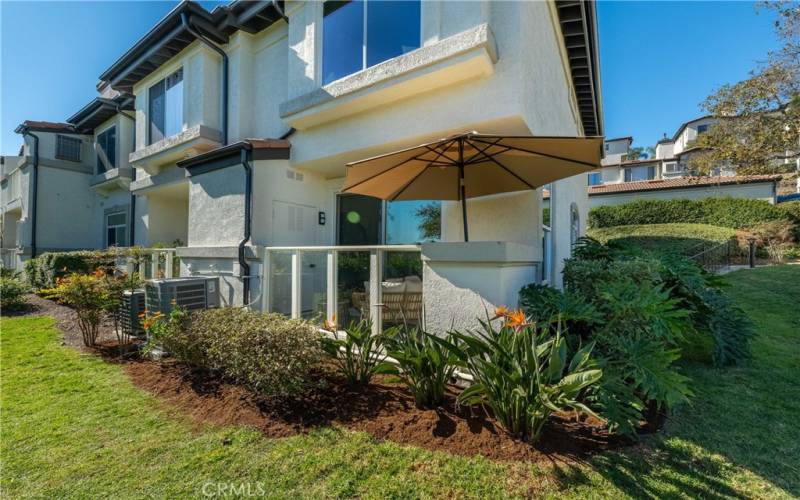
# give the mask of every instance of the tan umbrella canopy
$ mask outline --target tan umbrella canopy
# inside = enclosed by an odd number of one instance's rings
[[[560,137],[504,136],[467,133],[406,149],[347,164],[344,192],[371,196],[390,201],[403,200],[461,200],[464,225],[464,239],[468,242],[468,231],[465,199],[493,194],[535,189],[556,180],[591,171],[599,167],[602,154],[603,137]]]

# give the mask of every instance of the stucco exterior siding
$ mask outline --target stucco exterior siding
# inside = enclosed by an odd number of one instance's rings
[[[95,248],[99,246],[98,232],[94,222],[94,214],[95,206],[93,197],[85,195],[90,191],[90,175],[56,168],[45,167],[40,165],[39,169],[37,209],[38,214],[37,247],[70,248]],[[30,235],[28,235],[27,244],[30,244]]]

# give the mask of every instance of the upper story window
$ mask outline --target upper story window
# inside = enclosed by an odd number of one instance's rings
[[[697,135],[699,135],[707,132],[709,127],[709,125],[705,124],[701,125],[698,125],[697,130]]]
[[[148,95],[149,139],[148,144],[152,144],[168,137],[178,134],[183,128],[183,70],[182,68],[149,88]]]
[[[588,184],[589,186],[593,186],[602,184],[602,177],[600,172],[593,172],[588,174]]]
[[[676,173],[681,171],[682,169],[677,162],[671,162],[669,163],[665,163],[665,171],[669,173]]]
[[[610,149],[610,145],[609,143],[605,143],[605,150],[607,153]]]
[[[645,167],[638,167],[628,168],[624,169],[624,182],[630,182],[650,180],[655,179],[656,172],[655,171],[655,166],[647,166]]]
[[[76,162],[81,162],[81,139],[62,135],[56,135],[56,158],[58,159]]]
[[[102,173],[108,170],[116,168],[116,126],[112,126],[98,135],[96,141],[98,149],[97,154],[97,172]],[[102,150],[103,155],[99,154]]]
[[[421,42],[420,0],[392,1],[372,0],[334,1],[330,0],[323,4],[323,48],[322,81],[323,85],[418,48]]]

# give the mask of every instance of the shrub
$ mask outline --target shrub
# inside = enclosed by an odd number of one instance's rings
[[[23,308],[26,304],[25,295],[28,291],[27,285],[16,278],[15,277],[0,277],[0,309],[5,312],[18,310]]]
[[[85,346],[95,346],[99,331],[99,327],[108,303],[108,296],[104,281],[104,272],[100,270],[93,274],[83,274],[73,273],[58,279],[55,288],[41,290],[45,296],[56,300],[69,306],[75,310]]]
[[[312,385],[312,374],[319,366],[323,354],[320,342],[321,336],[313,325],[301,320],[289,319],[277,313],[263,314],[238,308],[227,307],[200,311],[188,315],[179,308],[174,308],[169,317],[148,318],[145,325],[152,336],[151,345],[159,345],[181,362],[219,374],[224,378],[243,385],[265,396],[285,399],[299,396]]]
[[[600,388],[591,395],[591,402],[607,419],[611,428],[629,434],[634,432],[645,408],[660,413],[689,397],[688,379],[679,373],[675,365],[689,336],[705,334],[714,340],[713,360],[717,367],[739,363],[749,357],[749,344],[755,332],[752,323],[721,291],[721,279],[706,272],[686,257],[669,253],[651,253],[603,245],[593,239],[582,239],[576,247],[573,258],[567,261],[564,271],[565,293],[525,286],[519,300],[536,316],[543,309],[552,315],[553,308],[568,318],[570,311],[581,310],[580,301],[594,308],[600,319],[579,316],[569,329],[579,332],[584,341],[595,341],[597,361],[604,373]]]
[[[447,385],[452,379],[458,363],[458,358],[448,350],[430,334],[417,329],[397,330],[394,336],[387,338],[386,347],[388,354],[398,362],[400,368],[399,375],[407,386],[414,397],[418,408],[434,408],[441,404],[444,398]],[[458,340],[450,336],[446,339],[453,345],[458,345]]]
[[[794,230],[793,237],[796,242],[800,243],[800,201],[783,202],[776,205],[777,209],[784,213],[787,218],[794,224]]]
[[[116,251],[75,251],[73,252],[47,252],[25,262],[24,267],[26,280],[30,286],[36,290],[54,287],[58,278],[74,273],[87,274],[93,272],[99,268],[110,272],[114,267],[117,256]]]
[[[358,322],[353,322],[344,329],[344,338],[339,338],[340,332],[337,327],[330,328],[337,337],[323,339],[323,348],[335,361],[340,371],[350,386],[362,386],[368,384],[374,375],[380,373],[391,373],[395,371],[393,366],[386,362],[386,355],[382,353],[385,340],[397,334],[397,328],[391,328],[382,335],[373,335],[371,322],[363,320]]]
[[[783,209],[764,200],[711,197],[699,200],[674,199],[670,200],[640,200],[620,205],[596,207],[589,212],[588,224],[593,229],[606,227],[641,224],[691,223],[705,224],[736,229],[750,227],[763,222],[774,220],[791,220],[789,213],[793,208]]]
[[[513,436],[534,443],[540,437],[543,427],[553,412],[571,410],[593,414],[580,400],[581,395],[600,381],[603,371],[594,367],[590,357],[593,345],[586,345],[568,359],[566,342],[558,327],[553,335],[548,328],[538,328],[519,319],[521,313],[517,313],[498,330],[489,322],[482,322],[482,331],[466,333],[455,332],[451,334],[462,343],[457,345],[442,339],[436,339],[456,356],[474,378],[474,383],[458,396],[459,402],[466,404],[482,404],[488,406],[506,431]]]
[[[649,251],[657,251],[663,253],[671,252],[689,256],[694,255],[706,248],[710,248],[730,240],[736,236],[736,231],[732,229],[702,224],[669,223],[669,224],[633,225],[617,226],[590,230],[591,236],[604,243],[612,243],[618,247],[636,248]]]

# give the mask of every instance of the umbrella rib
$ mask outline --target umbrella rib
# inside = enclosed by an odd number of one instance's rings
[[[529,183],[511,170],[502,164],[494,158],[489,156],[484,153],[481,153],[485,158],[494,163],[501,168],[510,174],[518,180],[527,186],[532,190],[537,189]]]
[[[476,147],[476,150],[480,152],[478,153],[477,153],[464,162],[464,165],[468,165],[472,163],[479,155],[480,153],[484,153],[490,148],[498,143],[501,139],[499,138],[497,139],[496,139],[494,143],[488,145],[483,149],[482,150]]]
[[[351,189],[371,180],[390,171],[403,165],[413,160],[419,159],[419,157],[423,155],[428,153],[428,150],[413,157],[407,159],[399,163],[380,172],[375,174],[352,185],[347,188],[347,190]],[[347,168],[352,168],[356,165],[352,165]]]
[[[592,163],[549,154],[503,144],[502,146],[509,149],[546,157],[578,164],[595,168],[599,166]],[[487,142],[479,139],[471,139],[474,141],[480,142],[484,144],[488,144]]]
[[[439,152],[437,152],[437,156],[429,163],[404,186],[394,195],[390,201],[394,201],[418,178],[441,156],[444,155],[445,147]],[[450,143],[455,142],[451,140]],[[447,146],[449,147],[449,143]]]

